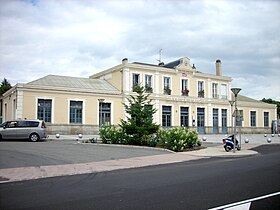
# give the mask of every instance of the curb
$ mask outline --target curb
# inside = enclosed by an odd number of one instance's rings
[[[53,139],[49,139],[47,140],[54,141],[74,141],[74,144],[89,145],[93,146],[95,145],[107,147],[118,147],[129,148],[142,149],[157,150],[162,151],[166,151],[170,153],[175,153],[173,154],[177,153],[173,151],[168,149],[156,147],[142,146],[133,145],[117,144],[107,144],[96,142],[98,143],[84,143],[81,141],[85,141],[90,139],[72,139],[55,139],[51,138]]]

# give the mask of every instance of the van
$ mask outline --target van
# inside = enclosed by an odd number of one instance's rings
[[[41,120],[16,120],[12,121],[8,121],[3,123],[0,127],[0,140],[5,139],[28,139],[33,142],[39,141],[47,138],[45,122]]]

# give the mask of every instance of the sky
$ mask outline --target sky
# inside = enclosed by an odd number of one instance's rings
[[[270,98],[280,101],[280,1],[274,0],[239,0],[193,0],[106,0],[0,0],[0,79],[6,78],[13,86],[17,83],[26,83],[50,74],[82,77],[86,77],[119,64],[123,58],[128,58],[129,62],[140,62],[158,64],[159,50],[162,49],[162,62],[167,63],[183,57],[188,57],[198,70],[205,73],[215,74],[215,62],[218,58],[222,61],[223,75],[232,77],[232,87],[242,88],[241,94],[255,99]]]

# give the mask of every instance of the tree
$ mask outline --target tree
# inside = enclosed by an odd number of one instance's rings
[[[5,77],[1,83],[0,90],[0,96],[1,96],[12,87],[11,85]]]
[[[153,122],[153,114],[156,113],[156,109],[154,109],[151,103],[153,101],[149,98],[150,94],[145,94],[145,88],[137,85],[133,87],[134,92],[138,95],[130,95],[127,99],[130,104],[124,104],[125,110],[128,115],[129,115],[126,121],[122,119],[120,125],[124,132],[129,136],[128,144],[139,145],[147,145],[150,139],[149,136],[157,132],[160,126],[154,123]]]
[[[280,102],[278,101],[273,100],[269,98],[267,99],[263,98],[261,101],[266,103],[273,104],[277,105],[277,117],[279,120],[280,116]]]

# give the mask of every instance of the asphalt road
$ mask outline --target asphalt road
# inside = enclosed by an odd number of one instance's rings
[[[79,144],[74,140],[59,140],[51,141],[49,140],[41,142],[15,141],[9,140],[11,141],[0,141],[0,169],[9,168],[35,166],[57,165],[68,164],[92,162],[127,158],[163,154],[168,154],[171,152],[150,148],[128,147],[117,145],[88,144]]]
[[[239,158],[213,158],[168,165],[155,166],[133,169],[82,175],[60,177],[2,184],[0,186],[0,209],[118,209],[206,209],[257,197],[280,191],[280,145],[267,145],[256,148],[260,153],[259,155]],[[254,205],[254,209],[280,209],[280,196],[269,199],[271,201],[260,205]]]

